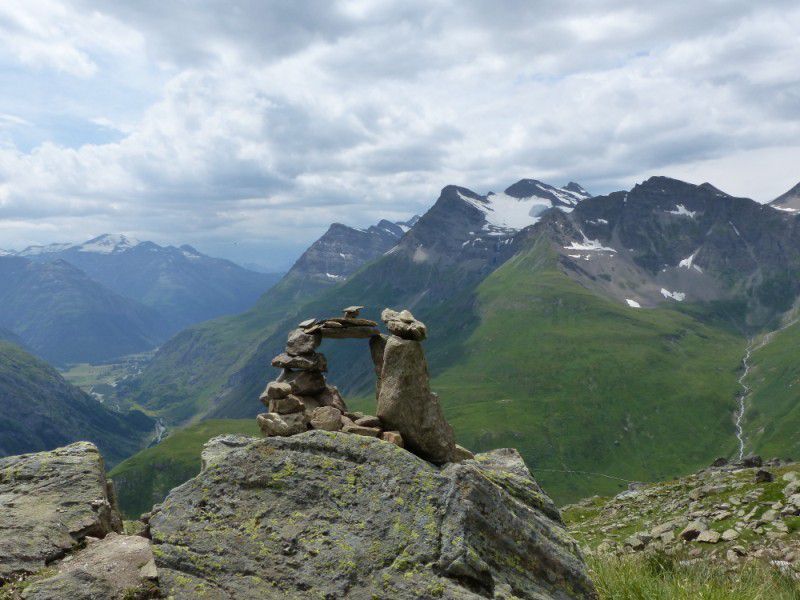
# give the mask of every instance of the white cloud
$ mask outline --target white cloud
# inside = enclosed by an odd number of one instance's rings
[[[364,1],[304,3],[226,2],[185,3],[22,0],[0,7],[0,31],[10,42],[0,59],[24,71],[18,98],[12,88],[0,103],[0,114],[16,115],[38,134],[37,143],[23,144],[23,123],[0,125],[0,247],[54,241],[46,222],[73,240],[105,231],[124,230],[143,238],[221,248],[234,239],[276,253],[283,243],[296,252],[333,220],[362,224],[423,210],[448,182],[495,190],[525,176],[561,183],[574,178],[594,192],[618,189],[654,173],[711,181],[720,188],[766,200],[800,179],[797,172],[800,48],[800,7],[790,2],[662,3],[610,1],[559,3],[559,10],[527,2],[434,2]],[[55,77],[57,72],[59,106],[50,106],[47,94],[33,95],[36,111],[26,112],[32,90]],[[98,129],[118,134],[111,141],[92,138]],[[56,130],[68,117],[77,123],[66,133]]]

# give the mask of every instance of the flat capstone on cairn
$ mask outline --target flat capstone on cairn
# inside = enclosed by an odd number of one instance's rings
[[[427,327],[407,310],[398,312],[387,308],[380,315],[391,335],[381,334],[377,322],[358,317],[363,306],[353,306],[343,309],[343,316],[323,319],[307,319],[289,334],[284,352],[272,359],[272,366],[283,369],[277,379],[269,383],[259,398],[269,411],[258,415],[257,422],[265,436],[290,436],[313,429],[374,437],[406,449],[436,465],[473,458],[472,453],[455,443],[453,430],[445,418],[437,395],[431,392],[427,364],[421,343],[427,336]],[[326,381],[327,363],[325,356],[317,350],[324,338],[341,339],[367,339],[376,374],[377,416],[349,411],[339,390]]]

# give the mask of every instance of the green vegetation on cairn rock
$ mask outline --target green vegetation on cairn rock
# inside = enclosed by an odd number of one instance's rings
[[[245,420],[208,420],[174,432],[158,445],[140,452],[118,465],[110,474],[115,483],[120,507],[126,518],[135,519],[141,514],[150,510],[154,504],[161,502],[172,488],[195,476],[200,470],[200,457],[203,445],[211,438],[221,434],[236,433],[261,436],[254,418]]]
[[[541,238],[530,251],[517,255],[491,274],[477,289],[479,324],[464,345],[465,349],[459,363],[435,377],[431,387],[439,393],[459,443],[477,451],[506,446],[518,448],[543,488],[560,504],[595,493],[614,493],[626,487],[625,482],[598,476],[565,473],[560,470],[592,471],[632,480],[653,481],[695,470],[719,455],[732,454],[736,445],[732,418],[738,386],[736,381],[746,342],[743,338],[700,322],[669,307],[646,310],[629,308],[601,297],[575,283],[558,269],[550,247]],[[435,329],[428,344],[435,344]]]

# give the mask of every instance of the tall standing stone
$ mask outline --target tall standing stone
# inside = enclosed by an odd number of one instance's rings
[[[401,338],[394,335],[388,338],[384,350],[377,413],[386,430],[396,430],[401,434],[407,449],[432,462],[439,464],[452,461],[454,457],[455,445],[453,430],[445,418],[437,396],[430,391],[428,369],[422,346],[419,341]]]

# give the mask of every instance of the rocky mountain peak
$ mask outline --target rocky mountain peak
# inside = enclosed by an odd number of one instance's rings
[[[309,247],[294,264],[287,275],[289,279],[303,279],[319,284],[328,285],[342,282],[364,264],[382,255],[396,244],[408,230],[406,224],[393,223],[387,220],[381,220],[377,224],[365,229],[353,227],[340,223],[333,223],[324,234]]]
[[[696,185],[668,177],[654,176],[635,186],[629,191],[590,198],[578,204],[569,216],[574,232],[568,241],[554,238],[555,245],[571,275],[590,287],[600,290],[633,308],[650,307],[663,303],[729,300],[742,293],[743,289],[762,290],[748,295],[749,315],[757,323],[789,308],[784,298],[792,297],[797,286],[784,276],[800,249],[796,243],[792,216],[749,199],[730,196],[709,183]]]
[[[123,252],[139,245],[140,241],[122,234],[103,234],[88,241],[73,247],[80,252],[89,252],[103,254],[109,254],[119,252]]]
[[[584,188],[579,184],[575,182],[571,181],[566,185],[562,187],[565,190],[570,191],[580,195],[586,197],[586,198],[591,197],[591,194]]]
[[[724,197],[729,197],[729,195],[710,183],[708,182],[704,182],[698,186],[699,188],[710,191],[717,196]]]
[[[786,209],[790,209],[800,211],[800,182],[789,190],[772,201],[770,205],[777,208]]]
[[[519,199],[538,198],[549,201],[554,206],[565,206],[570,207],[591,196],[582,187],[575,183],[571,183],[573,188],[558,188],[549,184],[533,179],[523,179],[508,187],[504,192],[507,195]]]

